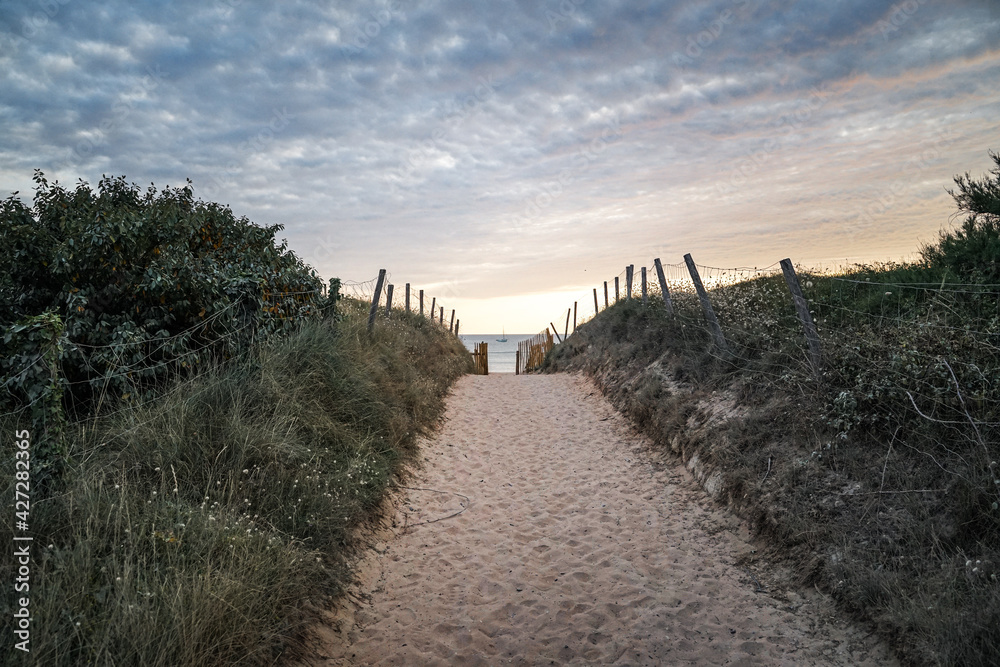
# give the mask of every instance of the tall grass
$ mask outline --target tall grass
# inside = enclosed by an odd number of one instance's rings
[[[220,365],[168,388],[157,401],[71,425],[72,445],[62,494],[33,503],[30,532],[34,536],[31,593],[33,616],[29,664],[191,666],[272,664],[278,659],[305,656],[304,630],[317,616],[317,610],[349,581],[353,530],[374,514],[405,460],[415,452],[416,437],[434,427],[450,384],[472,363],[462,343],[423,318],[396,313],[379,321],[371,335],[365,329],[364,304],[345,300],[342,321],[313,322],[241,360]],[[3,494],[13,498],[13,460],[4,460]],[[10,559],[3,559],[0,577],[13,582]],[[0,537],[11,545],[10,522],[2,522]],[[2,613],[9,618],[11,597],[4,595]],[[6,438],[19,425],[0,424]]]
[[[639,300],[619,303],[585,324],[546,360],[549,370],[582,369],[594,375],[611,399],[656,441],[687,462],[696,455],[719,498],[751,521],[774,554],[794,561],[802,583],[823,585],[848,609],[871,622],[910,664],[995,665],[1000,651],[1000,400],[1000,287],[964,285],[969,279],[927,261],[857,267],[840,276],[800,275],[821,334],[825,368],[821,381],[813,377],[805,355],[805,342],[782,276],[763,276],[710,291],[732,355],[715,351],[693,294],[674,293],[675,318],[668,317],[656,297],[645,308]]]

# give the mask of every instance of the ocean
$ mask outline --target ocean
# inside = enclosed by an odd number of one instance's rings
[[[516,352],[518,343],[534,336],[536,334],[506,334],[507,343],[497,342],[497,338],[502,338],[502,334],[460,334],[460,338],[470,352],[474,349],[476,343],[487,342],[489,373],[515,373]]]

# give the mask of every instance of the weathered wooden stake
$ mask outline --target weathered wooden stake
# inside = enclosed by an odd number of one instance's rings
[[[370,310],[367,328],[370,332],[373,327],[375,316],[377,311],[383,284],[385,278],[386,270],[384,269],[380,269]]]
[[[654,262],[657,272],[666,311],[668,316],[673,316],[673,311],[672,304],[664,273],[660,259],[656,258]]]
[[[391,310],[393,291],[394,287],[393,284],[389,284],[387,288],[386,295],[386,302],[385,315],[389,315]]]
[[[422,288],[419,292],[419,298],[420,316],[423,317],[424,315],[424,291]]]
[[[410,283],[405,283],[405,309],[408,314],[411,312],[411,303],[410,298],[411,292]]]
[[[593,292],[595,308],[595,318],[599,313],[599,305],[597,292],[597,288],[593,288]]]
[[[822,357],[819,336],[809,310],[808,303],[804,297],[798,278],[791,260],[787,258],[781,260],[780,264],[790,291],[792,293],[794,306],[803,327],[809,350],[809,361],[816,379],[820,379],[822,375]]]
[[[577,326],[577,312],[578,302],[574,301],[573,312],[573,332],[575,333]]]
[[[690,254],[686,254],[684,258],[702,306],[705,318],[708,324],[715,343],[724,356],[728,356],[730,352],[715,314],[694,262]]]
[[[630,300],[632,297],[632,286],[634,274],[634,265],[629,264],[626,268],[626,300]]]
[[[515,360],[515,375],[520,375],[521,355],[520,343],[519,347],[516,351]]]
[[[449,329],[449,333],[454,331],[455,317],[455,309],[452,309],[451,313]]]
[[[615,286],[615,302],[616,304],[620,301],[619,278],[617,275],[614,280]]]
[[[459,330],[460,320],[456,319],[455,322],[455,328],[454,333],[457,338],[459,335]]]
[[[443,326],[444,309],[443,306],[439,306],[440,313],[439,324]]]
[[[553,333],[554,332],[558,342],[561,343],[562,339],[560,338],[558,333],[554,324],[550,320],[550,325],[552,329]]]
[[[604,300],[605,308],[606,310],[609,306],[608,289],[608,285],[607,281],[604,281]]]
[[[433,296],[431,306],[429,313],[429,317],[432,323],[436,315],[436,297]]]
[[[647,288],[647,274],[646,267],[643,266],[641,269],[641,289],[643,306],[648,305]]]
[[[563,340],[567,340],[569,333],[569,323],[570,317],[572,310],[568,308],[567,313],[566,323],[565,324]]]

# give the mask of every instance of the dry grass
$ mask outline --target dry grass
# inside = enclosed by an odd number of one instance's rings
[[[581,369],[593,375],[615,404],[656,441],[686,461],[698,456],[697,474],[713,483],[714,496],[748,518],[775,555],[794,563],[803,583],[825,586],[848,610],[867,620],[892,642],[904,662],[924,665],[989,665],[1000,655],[1000,437],[1000,360],[995,297],[988,288],[965,294],[923,287],[898,289],[893,285],[947,282],[929,266],[862,267],[839,281],[827,276],[802,276],[820,327],[827,370],[820,382],[812,377],[803,352],[805,345],[781,277],[770,276],[713,290],[712,299],[734,354],[727,359],[713,350],[696,302],[690,294],[674,294],[677,317],[670,320],[656,297],[645,308],[637,301],[619,303],[584,325],[546,360],[549,370]]]
[[[380,320],[371,336],[365,330],[366,308],[347,300],[342,321],[313,322],[246,359],[215,368],[169,388],[159,400],[71,426],[72,449],[62,494],[32,504],[32,665],[77,665],[81,664],[166,666],[261,665],[306,654],[303,630],[316,616],[316,610],[348,582],[353,529],[375,512],[403,461],[414,451],[416,435],[434,427],[451,382],[469,369],[470,357],[458,340],[421,318],[398,313]],[[4,494],[13,498],[13,458],[4,463]],[[11,559],[3,559],[0,577],[12,582]],[[0,532],[10,545],[10,523],[4,522]],[[2,614],[12,613],[10,596],[4,596]],[[2,426],[10,434],[15,423]]]

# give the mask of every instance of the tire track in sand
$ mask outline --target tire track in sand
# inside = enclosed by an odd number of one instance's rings
[[[321,632],[323,665],[877,665],[896,664],[884,647],[865,631],[838,619],[830,602],[811,590],[775,596],[760,591],[745,569],[734,564],[738,553],[749,550],[745,529],[725,511],[715,507],[682,467],[653,463],[654,455],[585,377],[559,374],[466,376],[458,382],[448,404],[445,425],[436,437],[422,444],[423,467],[409,485],[426,490],[411,490],[396,510],[395,531],[361,564],[358,590]]]

